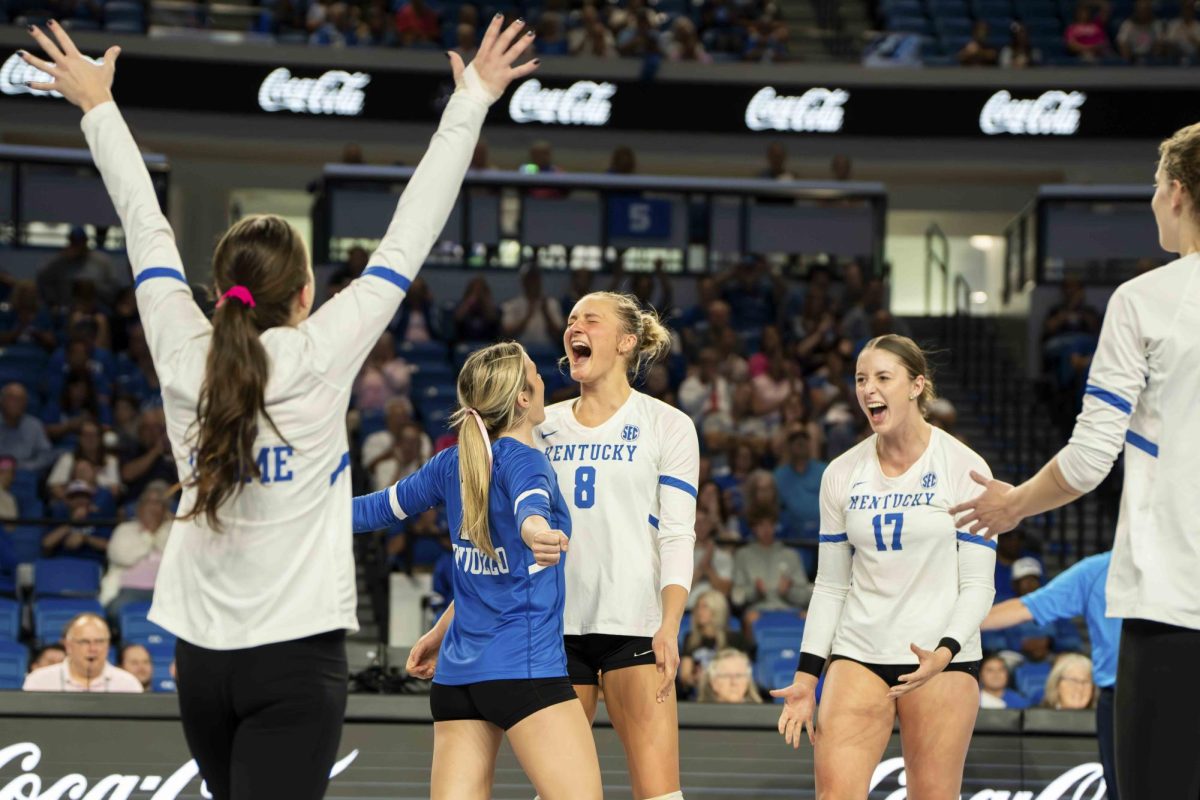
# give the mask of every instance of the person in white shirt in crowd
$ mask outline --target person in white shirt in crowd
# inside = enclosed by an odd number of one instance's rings
[[[521,271],[521,294],[501,303],[502,326],[503,337],[518,340],[527,345],[549,345],[555,343],[558,332],[564,325],[560,302],[544,294],[541,270],[534,264],[526,264]]]
[[[123,647],[120,652],[120,668],[134,676],[141,684],[144,692],[150,692],[154,674],[153,663],[149,652],[142,644],[130,644]]]
[[[815,732],[815,778],[819,797],[863,798],[899,718],[908,794],[915,798],[951,798],[960,795],[965,760],[980,703],[978,678],[982,656],[979,629],[994,597],[995,543],[956,528],[949,509],[973,492],[970,472],[989,473],[982,458],[924,418],[934,393],[925,354],[913,340],[892,333],[870,340],[858,357],[855,377],[857,401],[874,434],[831,462],[822,479],[818,572],[793,685],[771,693],[786,700],[778,731],[796,748],[806,727],[814,741],[813,714],[817,679],[825,672],[819,728]]]
[[[431,144],[401,196],[391,224],[363,274],[313,314],[314,276],[304,239],[279,216],[253,216],[237,221],[219,241],[212,261],[218,304],[210,322],[193,297],[169,223],[162,213],[139,149],[111,96],[118,49],[112,46],[99,64],[84,58],[61,25],[49,22],[50,36],[34,25],[30,32],[49,60],[22,51],[21,59],[51,76],[33,88],[56,91],[84,112],[82,129],[125,232],[139,313],[161,385],[171,455],[185,484],[156,585],[150,619],[175,634],[180,709],[186,741],[215,800],[279,797],[298,800],[323,798],[340,741],[347,691],[346,632],[358,630],[346,416],[354,377],[396,310],[451,213],[488,109],[514,80],[534,72],[537,60],[512,66],[532,42],[520,20],[502,31],[503,16],[495,15],[471,67],[449,54],[454,86]]]
[[[679,407],[693,419],[697,426],[701,426],[710,415],[729,415],[732,409],[732,389],[725,377],[719,373],[720,357],[716,350],[704,347],[699,354],[696,368],[692,369],[680,385],[678,395]]]
[[[77,446],[74,451],[64,453],[57,459],[46,481],[47,488],[53,497],[60,500],[66,500],[66,485],[71,481],[74,466],[79,461],[89,461],[96,469],[96,485],[100,488],[107,489],[115,499],[119,498],[122,489],[119,459],[115,454],[109,452],[103,440],[103,433],[99,424],[93,421],[84,421],[80,426]]]
[[[1170,21],[1167,25],[1164,40],[1168,53],[1182,64],[1195,64],[1200,57],[1200,22],[1197,18],[1197,3],[1193,0],[1185,0],[1181,3],[1179,17]]]
[[[142,693],[143,686],[136,676],[107,662],[111,638],[110,630],[104,619],[93,613],[82,613],[70,620],[64,628],[62,642],[65,652],[65,659],[59,663],[35,669],[27,675],[23,687],[23,691],[42,692],[95,692]]]
[[[778,511],[773,507],[761,505],[751,509],[748,521],[755,541],[739,549],[734,555],[734,583],[731,595],[734,605],[745,610],[742,619],[744,631],[751,631],[755,622],[763,611],[807,608],[814,590],[797,552],[776,539],[778,524]]]
[[[1024,519],[1068,504],[1101,484],[1119,455],[1124,454],[1123,490],[1107,584],[1106,616],[1123,619],[1115,694],[1116,768],[1121,798],[1187,798],[1200,794],[1200,684],[1195,679],[1195,666],[1200,660],[1200,594],[1195,587],[1200,570],[1200,548],[1196,547],[1195,520],[1200,518],[1200,495],[1193,484],[1200,469],[1200,419],[1194,411],[1200,391],[1200,350],[1195,346],[1200,325],[1200,123],[1180,129],[1160,145],[1152,207],[1162,248],[1181,257],[1121,284],[1110,298],[1086,386],[1083,406],[1068,444],[1033,477],[1017,487],[982,475],[972,477],[985,489],[981,495],[952,509],[960,528],[993,536],[1012,530]]]
[[[99,599],[114,622],[119,621],[121,611],[128,603],[152,601],[154,586],[173,523],[166,497],[167,487],[165,483],[155,481],[148,485],[138,500],[134,519],[121,523],[115,528],[109,541],[107,553],[109,566],[102,579]]]
[[[400,442],[415,424],[413,420],[413,408],[410,398],[402,395],[390,398],[385,404],[385,428],[368,435],[363,442],[360,455],[362,464],[371,477],[370,482],[373,490],[380,490],[416,470],[411,467],[403,476],[399,474],[401,465],[397,457],[397,450],[401,448]],[[416,458],[402,459],[407,462],[419,459],[418,467],[433,455],[433,444],[426,433],[416,426],[419,437],[419,451]]]

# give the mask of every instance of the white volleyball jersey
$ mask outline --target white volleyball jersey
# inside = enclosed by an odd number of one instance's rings
[[[535,440],[550,460],[571,513],[573,530],[566,570],[565,635],[598,633],[631,636],[653,636],[662,623],[661,589],[674,583],[690,590],[693,564],[695,510],[699,469],[699,447],[694,423],[682,411],[634,390],[624,404],[603,424],[590,429],[576,421],[571,400],[546,408],[546,421],[535,430]]]
[[[818,572],[806,623],[801,651],[823,658],[836,654],[872,664],[917,664],[910,643],[932,651],[945,636],[962,645],[954,661],[973,661],[982,658],[979,628],[994,598],[995,542],[957,530],[948,509],[980,493],[969,475],[971,470],[991,477],[985,461],[957,439],[933,427],[926,451],[908,471],[896,478],[884,476],[877,455],[877,437],[873,435],[833,461],[823,475],[820,500],[821,518]]]
[[[487,101],[460,91],[448,103],[438,130],[400,201],[393,221],[364,274],[300,325],[269,328],[260,337],[270,363],[264,401],[279,434],[262,418],[254,447],[261,475],[219,510],[222,531],[211,530],[203,517],[176,521],[158,573],[150,619],[187,641],[209,649],[239,649],[358,626],[346,416],[352,383],[363,361],[392,317],[452,209],[489,105]],[[161,211],[139,151],[114,103],[99,105],[83,117],[83,131],[121,220],[134,273],[138,307],[161,384],[169,437],[180,476],[189,476],[198,395],[203,381],[213,328],[193,299],[169,225]],[[195,489],[185,488],[179,505],[183,513],[194,507]]]
[[[1200,469],[1200,305],[1200,254],[1191,254],[1119,285],[1109,301],[1097,348],[1089,372],[1084,403],[1068,445],[1057,455],[1057,462],[1068,484],[1082,492],[1092,491],[1109,472],[1118,455],[1125,453],[1123,488],[1107,588],[1107,613],[1109,617],[1146,619],[1200,630],[1200,540],[1195,531],[1200,514],[1200,495],[1195,486]]]

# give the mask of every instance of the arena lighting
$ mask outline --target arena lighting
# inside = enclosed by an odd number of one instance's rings
[[[975,291],[971,293],[970,298],[972,304],[979,305],[987,304],[989,298],[987,292],[983,291]]]
[[[972,248],[983,251],[990,251],[995,246],[995,238],[988,235],[973,235],[969,237],[969,243]]]
[[[514,92],[508,106],[509,116],[512,121],[521,124],[534,122],[550,125],[562,125],[603,126],[609,121],[612,111],[612,99],[618,88],[615,84],[607,82],[577,81],[564,89],[546,88],[538,79],[530,79],[521,84]]]
[[[1046,91],[1034,99],[1016,99],[1006,90],[999,90],[992,95],[983,106],[979,119],[980,130],[987,135],[1004,134],[1038,136],[1070,136],[1076,134],[1079,129],[1082,107],[1088,97],[1085,93],[1076,91],[1068,92],[1057,90]]]
[[[746,127],[753,131],[769,130],[812,133],[835,133],[842,130],[845,112],[844,107],[850,96],[849,92],[841,89],[812,88],[797,96],[779,95],[773,87],[768,86],[758,90],[747,104],[744,117]]]
[[[269,73],[260,86],[258,94],[258,105],[265,112],[289,111],[300,114],[358,116],[362,114],[365,103],[364,89],[371,81],[370,74],[359,72],[352,73],[342,70],[330,70],[315,78],[294,77],[287,68],[280,67]]]

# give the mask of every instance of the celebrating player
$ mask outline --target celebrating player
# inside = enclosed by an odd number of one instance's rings
[[[786,700],[778,730],[796,748],[806,726],[815,750],[816,791],[824,798],[863,798],[899,716],[909,795],[927,800],[958,799],[967,750],[979,706],[980,627],[994,596],[995,543],[956,529],[949,508],[972,492],[971,472],[988,473],[986,463],[957,439],[930,425],[923,415],[935,396],[923,352],[910,338],[888,334],[871,340],[859,356],[856,375],[857,399],[875,434],[830,463],[822,479],[819,566],[793,685],[771,693]],[[826,670],[819,726],[813,730],[814,691],[822,671]]]

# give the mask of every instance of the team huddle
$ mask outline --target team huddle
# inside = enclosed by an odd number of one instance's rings
[[[50,61],[22,52],[22,58],[54,79],[32,87],[57,91],[84,111],[83,130],[125,230],[140,312],[160,379],[174,458],[186,476],[179,520],[164,557],[151,618],[178,635],[178,688],[185,735],[213,798],[321,798],[336,754],[346,702],[345,632],[357,630],[352,537],[444,505],[454,541],[454,602],[409,653],[408,673],[432,680],[433,799],[489,798],[498,746],[505,735],[542,800],[595,800],[602,797],[601,772],[590,728],[601,696],[626,753],[633,794],[639,800],[682,799],[675,686],[680,626],[692,580],[700,451],[695,426],[683,412],[633,389],[635,378],[671,349],[671,336],[655,314],[627,295],[597,291],[576,302],[562,335],[564,357],[580,397],[547,407],[536,366],[518,343],[499,343],[471,354],[457,379],[456,445],[437,453],[420,471],[379,492],[351,499],[345,420],[353,378],[393,315],[451,213],[488,108],[538,61],[518,63],[534,36],[519,20],[506,28],[497,14],[470,66],[450,53],[456,91],[364,275],[314,312],[311,262],[302,238],[283,220],[269,215],[241,220],[221,240],[214,257],[214,281],[221,300],[211,321],[198,308],[136,145],[110,94],[118,47],[98,63],[85,59],[59,25],[30,30]],[[1096,486],[1126,439],[1150,458],[1173,445],[1156,399],[1167,374],[1187,373],[1186,348],[1137,352],[1135,305],[1148,290],[1166,310],[1158,319],[1197,322],[1195,309],[1155,277],[1121,295],[1119,323],[1105,327],[1093,372],[1109,385],[1089,389],[1079,436],[1034,479],[1018,488],[993,480],[984,459],[924,419],[935,392],[924,353],[912,340],[891,334],[870,340],[858,356],[854,389],[872,434],[832,463],[821,481],[819,566],[793,684],[771,692],[783,701],[778,730],[794,748],[808,731],[820,797],[862,798],[899,717],[909,797],[957,799],[979,703],[980,625],[993,602],[995,536]],[[1154,207],[1167,249],[1190,254],[1170,268],[1176,287],[1194,280],[1194,231],[1179,220],[1194,212],[1171,141],[1165,144]],[[1138,599],[1150,589],[1125,564],[1135,532],[1123,521],[1113,565],[1131,615],[1185,625],[1195,617],[1163,617]],[[817,683],[824,676],[820,726],[814,726]],[[1195,157],[1200,134],[1177,133]],[[1150,430],[1128,431],[1130,414]],[[1158,780],[1132,768],[1129,780]],[[1185,796],[1156,790],[1141,797]]]

